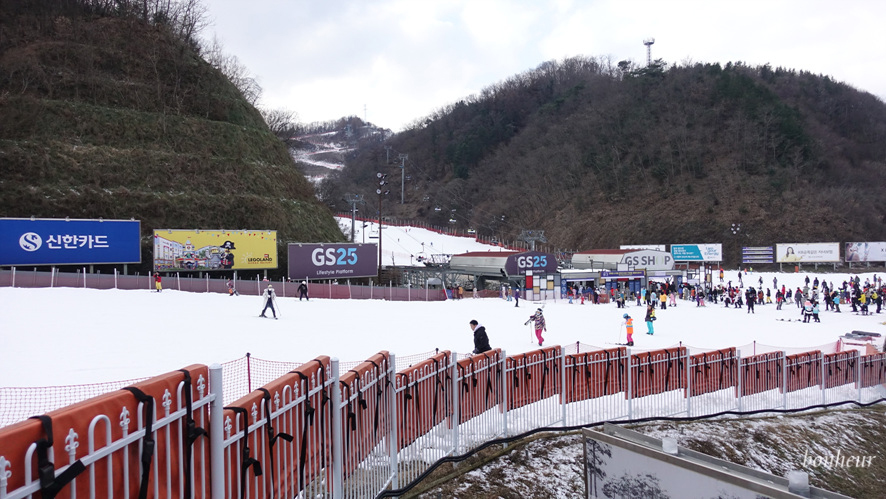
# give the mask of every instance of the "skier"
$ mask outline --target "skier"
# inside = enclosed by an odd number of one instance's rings
[[[520,290],[519,286],[516,286],[514,290],[515,307],[519,307],[520,291]]]
[[[655,314],[655,307],[652,305],[648,305],[646,313],[645,320],[647,327],[647,335],[653,335],[654,333],[653,321],[656,321]]]
[[[308,288],[306,282],[307,281],[302,281],[298,288],[299,297],[299,301],[301,301],[303,297],[304,299],[309,301],[308,294]]]
[[[239,294],[234,287],[233,281],[229,278],[226,283],[229,295],[232,296],[239,295]]]
[[[486,331],[484,326],[479,325],[478,321],[472,319],[469,324],[473,332],[473,339],[475,347],[472,353],[477,354],[487,351],[491,349]]]
[[[624,321],[622,325],[626,328],[626,339],[627,337],[626,346],[634,346],[633,337],[633,320],[626,312],[623,316]]]
[[[534,325],[536,337],[537,337],[539,346],[543,345],[542,331],[546,331],[546,324],[544,316],[541,308],[538,308],[534,314],[523,324],[528,325],[529,323],[534,321]]]
[[[155,287],[157,292],[161,292],[162,290],[161,277],[158,272],[155,272],[154,275]]]
[[[266,317],[265,313],[268,308],[270,308],[274,316],[274,319],[277,319],[275,307],[274,305],[276,296],[272,285],[270,283],[263,293],[262,297],[265,305],[259,317]]]

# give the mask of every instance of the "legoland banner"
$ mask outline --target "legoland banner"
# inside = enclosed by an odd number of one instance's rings
[[[342,243],[289,243],[288,248],[288,276],[294,280],[311,279],[327,279],[369,277],[378,275],[378,244]]]
[[[836,262],[840,261],[840,243],[835,242],[833,243],[785,243],[776,245],[776,258],[778,263],[793,263],[797,262],[804,263],[809,262],[811,263]]]
[[[845,262],[886,262],[886,242],[848,242],[845,247]]]
[[[719,262],[723,261],[722,252],[722,244],[681,244],[677,245],[671,245],[671,253],[675,262],[703,261],[706,262]]]
[[[277,253],[277,233],[271,230],[196,230],[165,229],[153,231],[154,270],[171,271],[245,270],[274,269],[279,265]]]
[[[140,221],[128,220],[40,219],[0,218],[0,266],[137,263],[141,261],[140,244]]]

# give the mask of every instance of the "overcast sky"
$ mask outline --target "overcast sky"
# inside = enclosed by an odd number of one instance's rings
[[[331,120],[354,115],[397,132],[413,121],[508,77],[535,68],[542,62],[580,55],[646,63],[645,38],[655,38],[651,56],[670,63],[742,61],[751,65],[768,64],[825,74],[886,100],[886,59],[882,34],[886,2],[878,0],[753,0],[735,1],[649,0],[253,0],[204,0],[211,23],[203,36],[217,36],[227,54],[236,56],[260,82],[263,107],[294,110],[302,122]]]

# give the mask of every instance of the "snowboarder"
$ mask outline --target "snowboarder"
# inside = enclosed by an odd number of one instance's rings
[[[477,354],[491,350],[488,337],[484,326],[479,325],[478,321],[472,319],[469,324],[473,333],[473,339],[475,347],[472,353]]]
[[[308,288],[306,282],[307,281],[302,281],[298,288],[299,297],[299,301],[301,301],[303,297],[304,299],[309,301],[308,294]]]
[[[647,335],[653,335],[654,333],[653,321],[657,320],[656,319],[655,314],[655,307],[652,305],[648,305],[646,313],[645,320],[647,327]]]
[[[626,336],[627,340],[626,345],[629,346],[634,346],[633,337],[632,339],[633,333],[633,320],[626,312],[623,316],[624,321],[623,324],[626,329]]]
[[[534,314],[523,324],[528,325],[529,323],[534,321],[535,334],[538,341],[539,346],[543,345],[542,331],[546,331],[546,324],[544,316],[541,308],[538,308]]]
[[[264,308],[261,313],[259,317],[266,317],[265,313],[268,308],[270,308],[274,316],[274,319],[277,319],[275,307],[275,301],[276,295],[274,291],[273,287],[270,283],[263,293],[262,298],[263,298]]]
[[[161,277],[158,272],[155,272],[154,275],[155,287],[157,292],[161,292],[162,290]]]

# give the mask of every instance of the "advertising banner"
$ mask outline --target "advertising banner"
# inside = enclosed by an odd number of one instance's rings
[[[886,262],[886,242],[850,242],[846,243],[845,262]]]
[[[671,253],[675,262],[705,261],[706,262],[719,262],[723,261],[722,252],[722,244],[689,244],[671,245]]]
[[[141,261],[140,244],[140,221],[128,220],[40,219],[0,218],[0,266],[137,263]]]
[[[288,248],[288,277],[294,280],[313,279],[328,279],[369,277],[378,275],[378,244],[342,243],[289,243]]]
[[[637,245],[620,245],[619,248],[623,250],[646,250],[667,251],[666,245],[660,244],[650,244],[646,245],[641,244]]]
[[[628,265],[631,268],[643,268],[649,270],[674,270],[674,260],[670,253],[665,251],[649,250],[640,250],[627,253],[622,257],[621,263]]]
[[[833,243],[785,243],[776,245],[776,255],[778,263],[808,263],[836,262],[840,261],[840,244],[835,242]]]
[[[770,246],[765,247],[742,247],[742,263],[774,263],[775,255],[774,247]]]
[[[537,273],[545,273],[552,274],[557,272],[558,264],[555,255],[547,253],[529,251],[507,257],[505,264],[505,271],[510,275],[515,275],[522,274],[528,271],[533,271]]]
[[[252,270],[277,268],[279,264],[277,253],[277,231],[267,230],[200,230],[164,229],[153,231],[153,266],[155,270],[168,271]]]

